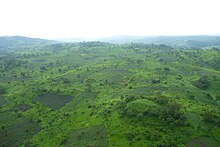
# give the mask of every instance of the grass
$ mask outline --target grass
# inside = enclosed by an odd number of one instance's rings
[[[191,112],[187,112],[186,115],[188,119],[192,126],[197,127],[201,125],[201,120],[198,114]]]
[[[129,103],[128,103],[126,108],[129,110],[130,110],[134,111],[138,113],[142,113],[150,110],[155,110],[153,109],[157,110],[161,109],[160,108],[157,104],[152,101],[145,99],[139,99],[134,101],[133,101]]]
[[[133,93],[137,95],[151,96],[155,91],[158,92],[162,92],[166,90],[168,88],[161,86],[158,85],[158,86],[151,85],[153,86],[148,86],[142,87],[144,86],[140,87],[135,87]]]
[[[79,96],[84,99],[93,99],[97,97],[97,93],[96,92],[88,91],[84,91],[86,92],[82,92]]]

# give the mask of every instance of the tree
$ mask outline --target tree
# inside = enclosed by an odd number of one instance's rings
[[[209,87],[209,83],[208,78],[207,76],[205,76],[201,77],[198,81],[196,81],[194,85],[199,88],[202,89],[207,89]]]
[[[161,105],[166,105],[168,103],[168,99],[162,96],[161,96],[157,98],[156,98],[155,102]]]
[[[218,126],[220,126],[220,117],[219,119],[220,115],[220,114],[215,111],[205,111],[207,112],[203,113],[203,120],[209,123],[213,123],[217,125]]]
[[[184,125],[186,121],[186,117],[185,116],[180,110],[180,105],[176,103],[172,102],[168,102],[170,103],[167,103],[165,107],[165,111],[162,112],[160,116],[160,118],[161,118],[166,121],[169,122],[173,122],[178,125]]]

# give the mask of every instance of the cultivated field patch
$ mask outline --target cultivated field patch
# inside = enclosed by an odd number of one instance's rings
[[[0,127],[2,127],[2,128],[7,126],[16,122],[18,118],[16,113],[15,113],[8,111],[4,111],[6,112],[1,112],[0,115]]]
[[[72,132],[69,136],[65,141],[65,146],[69,147],[69,146],[86,147],[86,146],[93,147],[105,147],[109,146],[108,141],[108,137],[106,129],[104,125],[99,125],[101,126],[92,126],[94,127],[80,129]]]
[[[196,138],[187,143],[187,145],[185,146],[190,147],[219,147],[220,145],[220,143],[215,140],[214,138],[208,137],[198,137],[200,138]]]
[[[14,111],[18,110],[24,112],[32,108],[33,107],[27,104],[21,104],[19,105],[13,109]]]
[[[2,127],[0,131],[0,146],[18,146],[22,145],[25,140],[31,138],[41,130],[40,126],[36,123],[32,121],[25,119],[20,119],[18,122],[6,128]]]
[[[60,109],[62,107],[67,103],[71,101],[74,98],[71,96],[65,96],[57,94],[43,94],[45,95],[41,95],[36,98],[35,97],[35,101],[36,101],[40,102],[54,110]]]

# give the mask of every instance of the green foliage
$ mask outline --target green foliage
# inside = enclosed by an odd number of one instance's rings
[[[209,87],[209,83],[208,78],[207,76],[204,76],[199,79],[199,80],[195,82],[195,86],[201,89],[207,89]]]
[[[123,44],[113,44],[101,42],[63,43],[52,44],[48,41],[40,43],[31,39],[29,43],[20,37],[20,42],[10,45],[6,43],[9,48],[0,48],[0,123],[1,145],[10,145],[13,141],[18,146],[85,146],[89,145],[94,146],[184,146],[198,138],[203,142],[207,143],[213,140],[219,141],[219,116],[220,112],[219,105],[220,82],[219,61],[219,52],[218,48],[198,50],[199,42],[207,42],[203,46],[210,48],[213,46],[205,46],[212,41],[205,41],[206,37],[192,38],[183,37],[174,39],[169,43],[165,43],[172,38],[162,37],[163,41],[152,44],[137,43]],[[192,44],[198,49],[185,48],[187,44]],[[176,48],[183,44],[184,49]],[[180,40],[192,40],[188,43]],[[209,139],[200,136],[209,135]],[[3,137],[8,131],[8,137]]]
[[[129,103],[128,103],[126,108],[127,114],[128,116],[132,116],[134,115],[140,117],[141,115],[142,114],[150,116],[157,116],[159,114],[160,108],[157,104],[152,101],[145,99],[139,99],[134,101],[133,101]]]
[[[218,113],[215,111],[207,111],[203,113],[203,120],[209,123],[212,123],[219,127],[220,127],[220,113]]]
[[[155,102],[161,105],[166,105],[168,103],[168,99],[166,97],[160,96],[156,98]]]
[[[185,124],[186,120],[186,116],[180,111],[180,105],[176,104],[178,103],[172,102],[170,102],[166,104],[165,109],[160,116],[161,118],[169,123],[174,123],[178,125],[182,125],[181,126]]]

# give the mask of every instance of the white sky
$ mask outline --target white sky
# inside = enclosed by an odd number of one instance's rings
[[[81,37],[93,38],[102,37],[107,37],[117,35],[135,35],[137,36],[150,35],[211,35],[220,34],[220,0],[0,0],[0,36],[9,35],[20,35],[32,37],[49,38],[49,39],[56,38]]]

